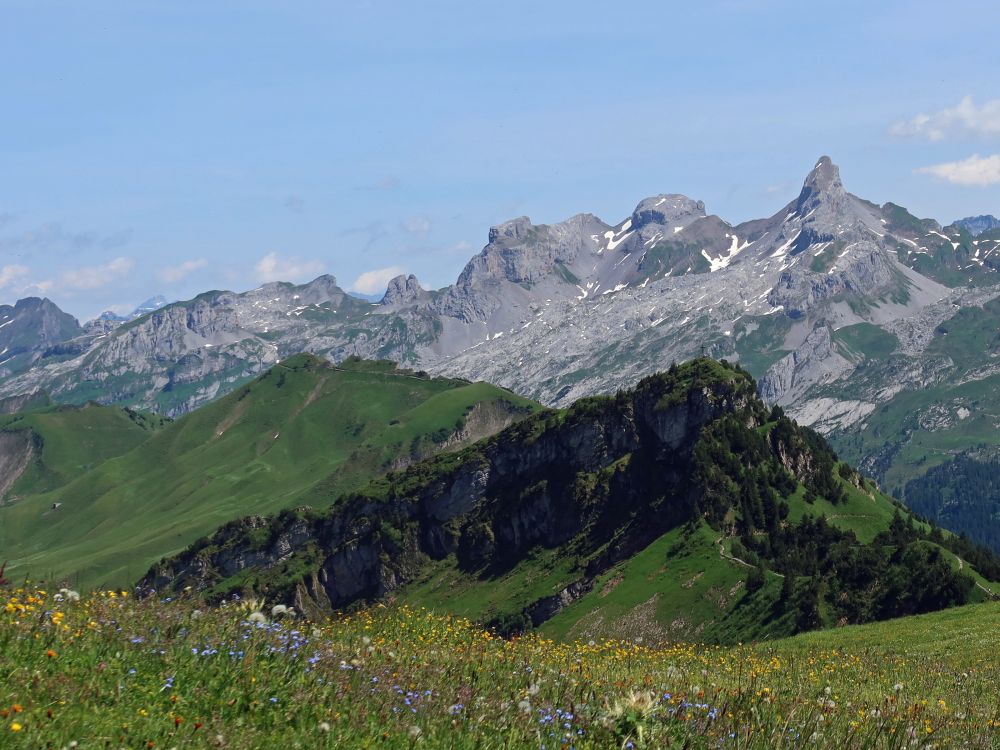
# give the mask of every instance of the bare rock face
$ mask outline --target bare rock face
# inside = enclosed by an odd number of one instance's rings
[[[30,429],[21,429],[10,431],[0,431],[0,505],[4,504],[9,493],[37,453],[36,438]]]
[[[678,227],[682,228],[688,226],[698,219],[705,217],[705,204],[701,201],[696,201],[680,194],[662,194],[657,196],[644,199],[638,204],[632,214],[632,227],[639,230],[651,225],[659,228],[668,227],[672,229]]]
[[[430,297],[420,285],[416,276],[412,275],[407,276],[401,275],[395,277],[389,282],[386,292],[381,301],[383,306],[404,305],[419,302]]]
[[[56,305],[46,298],[29,297],[18,301],[15,305],[0,305],[0,378],[17,374],[34,366],[46,351],[83,333],[82,329],[76,319],[60,310]]]
[[[837,375],[844,369],[849,368],[849,364],[833,350],[829,327],[813,328],[801,346],[772,366],[758,384],[758,391],[765,402],[785,404],[794,401],[796,396],[801,396],[811,386],[833,374]]]

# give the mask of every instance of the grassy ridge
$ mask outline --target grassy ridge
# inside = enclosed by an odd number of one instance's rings
[[[12,570],[50,579],[70,577],[81,586],[128,585],[160,557],[178,550],[227,521],[244,515],[273,513],[304,502],[321,504],[386,470],[393,461],[433,452],[461,426],[474,405],[506,404],[526,412],[538,407],[499,388],[462,381],[424,378],[384,365],[352,363],[336,369],[313,357],[301,356],[290,360],[220,400],[182,418],[131,451],[109,461],[64,486],[0,509],[0,554],[12,560]]]
[[[190,586],[216,599],[236,590],[293,599],[321,613],[385,599],[456,613],[510,634],[536,628],[559,639],[620,637],[624,632],[654,644],[690,639],[727,643],[754,638],[775,638],[813,628],[899,616],[983,599],[991,586],[971,569],[1000,578],[999,564],[913,518],[836,457],[820,437],[791,423],[778,409],[768,410],[754,395],[752,379],[735,366],[700,359],[642,381],[634,391],[580,400],[569,409],[545,411],[459,452],[436,456],[373,482],[327,510],[283,514],[262,525],[229,526],[151,571],[146,584],[178,592]],[[659,434],[682,437],[668,449]]]
[[[47,492],[66,484],[108,459],[124,454],[143,442],[166,423],[162,418],[118,407],[88,404],[80,407],[50,407],[18,414],[0,415],[0,432],[26,432],[28,439],[34,439],[40,449],[7,494],[7,498]]]
[[[261,602],[235,602],[205,611],[194,601],[135,600],[118,592],[104,592],[85,601],[59,601],[50,593],[20,590],[0,594],[0,669],[8,678],[0,684],[0,745],[7,748],[123,746],[127,747],[478,748],[575,748],[824,748],[995,747],[1000,739],[998,711],[1000,604],[977,605],[884,623],[809,634],[787,640],[728,648],[678,644],[653,649],[627,640],[557,643],[534,635],[506,642],[459,619],[408,608],[380,608],[329,621],[310,623],[273,615]]]

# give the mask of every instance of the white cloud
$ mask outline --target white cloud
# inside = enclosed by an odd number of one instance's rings
[[[384,268],[371,270],[363,273],[355,280],[351,286],[351,290],[364,294],[374,294],[384,291],[389,281],[393,278],[404,273],[404,269],[399,266],[392,266]]]
[[[176,266],[167,267],[160,270],[159,275],[160,279],[167,283],[175,283],[185,278],[195,271],[205,268],[208,264],[207,259],[201,258],[199,259],[186,261]]]
[[[0,288],[5,288],[20,279],[25,277],[29,273],[29,269],[22,265],[13,264],[4,266],[0,270]]]
[[[978,107],[970,96],[966,96],[956,106],[931,113],[921,113],[910,119],[895,123],[890,129],[890,134],[901,137],[923,137],[933,141],[939,141],[949,136],[967,134],[982,136],[993,136],[1000,135],[1000,99],[991,100]]]
[[[54,288],[55,282],[51,280],[42,280],[37,282],[33,282],[27,285],[22,291],[22,293],[32,291],[42,294],[46,294]]]
[[[272,281],[287,281],[298,280],[319,275],[323,272],[323,262],[316,260],[303,260],[293,257],[284,258],[272,252],[259,260],[255,267],[255,271],[258,279],[265,282]]]
[[[104,265],[84,267],[69,271],[63,274],[60,281],[60,286],[67,289],[76,290],[91,290],[104,287],[124,276],[136,265],[133,259],[124,257],[118,257]],[[39,287],[43,284],[52,282],[40,282]]]
[[[975,154],[964,160],[928,166],[915,171],[921,174],[929,174],[954,184],[978,186],[986,186],[1000,183],[1000,153],[984,157]]]
[[[422,236],[426,235],[430,230],[432,225],[430,219],[424,216],[414,216],[403,221],[400,226],[406,233]]]

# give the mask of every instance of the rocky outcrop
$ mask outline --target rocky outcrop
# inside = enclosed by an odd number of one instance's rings
[[[979,215],[981,216],[968,217],[955,221],[954,225],[964,229],[974,236],[978,236],[982,234],[993,230],[1000,229],[1000,220],[991,215]]]
[[[759,381],[758,392],[765,402],[773,404],[786,404],[810,386],[831,372],[831,361],[836,357],[832,349],[832,341],[829,328],[824,326],[812,330],[800,347],[771,366],[763,378]]]
[[[386,292],[381,301],[382,306],[403,305],[428,299],[429,295],[420,285],[416,276],[412,275],[407,276],[401,275],[394,277],[388,284]]]
[[[0,430],[0,506],[11,500],[8,496],[10,492],[37,454],[40,447],[38,438],[31,429]]]
[[[44,352],[54,346],[80,335],[83,331],[77,320],[61,310],[47,298],[28,297],[20,300],[14,305],[0,305],[0,378],[13,375],[30,368],[42,357]]]
[[[339,608],[382,597],[412,579],[428,561],[455,555],[464,569],[496,573],[515,563],[534,547],[556,547],[576,538],[584,548],[603,549],[600,563],[587,567],[580,582],[553,599],[533,604],[531,620],[553,612],[586,590],[595,575],[690,516],[695,488],[688,464],[703,428],[724,414],[736,414],[751,428],[767,418],[763,405],[755,399],[752,380],[704,360],[643,381],[632,391],[610,398],[586,400],[563,414],[544,411],[452,456],[441,456],[418,463],[367,492],[342,499],[328,514],[285,514],[267,522],[267,544],[260,546],[261,526],[257,519],[227,526],[211,539],[152,569],[142,585],[158,589],[193,586],[204,589],[253,564],[265,577],[291,556],[301,560],[311,572],[283,582],[285,595],[309,596],[314,607]],[[650,503],[666,496],[675,498],[652,513]]]
[[[51,403],[47,393],[43,391],[38,391],[11,397],[0,399],[0,414],[13,414],[37,408],[41,408],[47,406]]]

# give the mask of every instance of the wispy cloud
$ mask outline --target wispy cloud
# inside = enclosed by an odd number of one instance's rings
[[[167,283],[175,283],[185,278],[196,271],[207,267],[208,261],[203,258],[186,261],[178,265],[164,268],[160,270],[158,274],[161,280]]]
[[[1000,99],[990,100],[978,107],[970,96],[966,96],[956,106],[929,113],[921,113],[909,119],[900,121],[891,126],[890,134],[899,137],[919,137],[934,141],[940,141],[948,137],[959,135],[1000,136]]]
[[[283,204],[286,209],[292,213],[299,214],[303,213],[305,208],[305,201],[301,196],[295,195],[288,195],[285,199]]]
[[[383,268],[371,270],[363,273],[355,280],[351,286],[351,290],[365,294],[375,294],[385,290],[388,283],[391,279],[404,273],[404,269],[399,266],[392,266]]]
[[[31,272],[26,266],[15,264],[3,266],[0,270],[0,289],[9,287],[15,282],[24,278]]]
[[[12,251],[77,251],[95,248],[112,249],[126,245],[131,240],[132,232],[129,228],[106,234],[94,230],[78,231],[69,230],[59,222],[46,222],[35,227],[0,239],[0,248]],[[13,215],[4,215],[8,219],[0,221],[0,228],[14,219]]]
[[[984,157],[974,154],[966,159],[957,161],[928,166],[915,170],[921,174],[929,174],[938,178],[954,184],[976,186],[987,186],[1000,183],[1000,153]]]
[[[256,275],[260,281],[286,281],[299,280],[321,274],[323,270],[323,262],[316,260],[304,260],[294,257],[283,257],[273,252],[259,260],[255,267]]]
[[[135,262],[132,258],[118,257],[103,265],[99,265],[82,267],[65,272],[55,286],[62,289],[86,291],[102,288],[125,276],[134,268]],[[43,285],[50,282],[43,282],[38,285]]]

